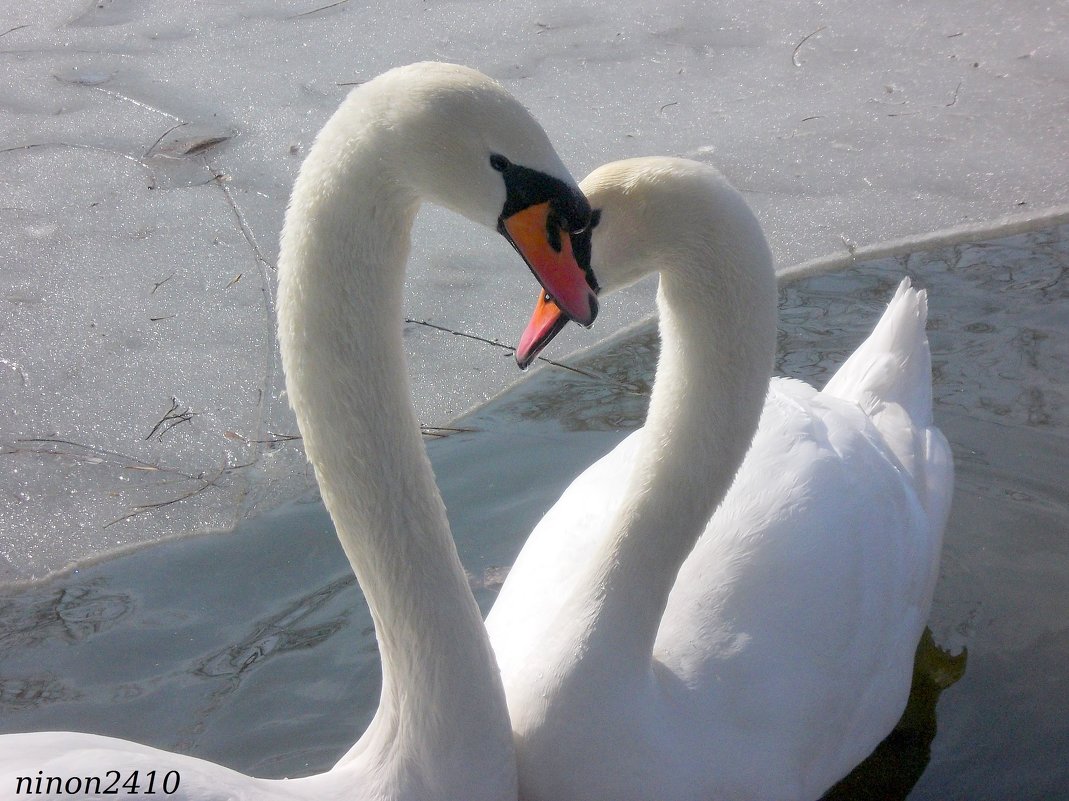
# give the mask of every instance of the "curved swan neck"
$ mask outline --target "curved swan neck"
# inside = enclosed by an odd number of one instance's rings
[[[620,664],[647,666],[671,589],[681,566],[729,488],[755,433],[768,386],[775,350],[776,291],[770,256],[756,221],[747,210],[736,219],[716,223],[720,237],[738,235],[732,247],[701,239],[692,247],[677,248],[662,268],[658,297],[661,349],[640,455],[633,468],[603,564],[604,574],[592,584],[604,588],[594,636],[609,640],[602,649]]]
[[[489,789],[486,798],[514,794],[514,758],[503,691],[482,621],[458,558],[412,406],[403,350],[401,302],[411,226],[419,203],[418,194],[391,170],[388,137],[376,137],[374,130],[342,130],[337,114],[323,129],[296,182],[282,238],[279,263],[278,332],[289,396],[326,506],[370,608],[376,630],[383,669],[382,696],[373,724],[341,763],[364,764],[389,785],[391,773],[425,769],[434,787],[450,789],[450,775]]]

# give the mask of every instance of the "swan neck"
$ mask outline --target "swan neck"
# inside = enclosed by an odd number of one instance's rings
[[[603,648],[621,663],[648,667],[661,620],[679,570],[728,490],[755,434],[767,390],[774,355],[776,298],[773,272],[759,264],[757,269],[722,268],[679,273],[663,270],[658,295],[661,349],[640,455],[632,469],[625,501],[608,546],[604,579],[594,585],[605,587],[600,618],[595,634],[614,641]]]
[[[383,673],[380,705],[370,728],[338,765],[352,762],[380,775],[414,770],[422,764],[437,784],[448,786],[448,776],[486,771],[472,786],[510,786],[511,738],[503,692],[483,624],[458,557],[412,404],[402,339],[403,274],[418,197],[388,170],[389,156],[366,140],[361,148],[333,148],[321,156],[314,147],[296,183],[283,234],[279,263],[278,331],[289,396],[328,511],[369,606],[375,627]],[[319,136],[329,140],[333,133],[329,124]]]

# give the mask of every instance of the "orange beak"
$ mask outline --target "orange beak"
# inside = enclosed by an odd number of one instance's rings
[[[531,205],[501,220],[500,229],[524,259],[543,288],[558,305],[557,312],[584,326],[591,326],[597,314],[598,306],[596,294],[589,281],[587,273],[578,263],[573,251],[569,232],[562,228],[548,201]]]
[[[546,291],[539,294],[535,309],[515,351],[515,358],[520,369],[526,369],[549,342],[566,326],[568,319]]]

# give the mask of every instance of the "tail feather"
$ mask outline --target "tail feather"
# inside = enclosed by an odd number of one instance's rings
[[[860,405],[904,468],[914,479],[916,491],[935,531],[941,532],[949,511],[953,485],[953,462],[949,444],[932,421],[932,384],[930,351],[925,330],[927,315],[927,293],[913,289],[907,277],[900,284],[894,297],[872,333],[832,377],[822,392]],[[938,549],[940,541],[937,537],[932,546]]]
[[[888,404],[897,404],[908,414],[914,426],[922,428],[932,425],[931,357],[925,330],[927,315],[926,291],[913,289],[908,276],[899,285],[896,293],[872,333],[839,369],[824,388],[824,393],[858,403],[872,416]]]

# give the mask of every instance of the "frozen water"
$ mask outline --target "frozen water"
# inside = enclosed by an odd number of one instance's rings
[[[903,6],[810,1],[627,3],[501,2],[374,4],[351,1],[197,3],[190,0],[82,0],[41,4],[0,0],[0,303],[0,460],[0,581],[38,576],[99,552],[188,532],[227,528],[312,484],[298,445],[275,441],[295,430],[284,400],[273,334],[273,264],[285,200],[306,146],[351,85],[398,64],[429,58],[468,63],[499,79],[534,111],[577,178],[604,161],[634,155],[675,153],[715,163],[747,196],[761,217],[781,265],[849,257],[852,251],[894,240],[897,247],[933,230],[1012,217],[1026,225],[1063,214],[1069,202],[1069,59],[1064,48],[1069,12],[1064,4],[928,0]],[[536,289],[504,241],[442,211],[426,210],[417,225],[405,316],[504,342],[515,341]],[[418,410],[424,423],[439,425],[504,387],[517,376],[506,351],[410,322],[406,329]],[[612,332],[649,304],[648,283],[607,307],[593,333],[570,332],[572,347]]]
[[[964,677],[931,662],[923,672],[947,691],[921,686],[901,736],[888,739],[836,799],[1015,801],[1063,800],[1069,783],[1069,625],[1065,601],[1069,592],[1069,393],[1069,225],[1029,234],[863,264],[851,273],[796,283],[781,292],[778,372],[822,385],[871,330],[904,274],[930,291],[929,330],[935,375],[934,415],[956,454],[956,490],[930,623],[937,644],[968,655]],[[23,588],[0,587],[0,732],[70,729],[113,735],[209,759],[258,776],[308,775],[330,767],[364,729],[378,704],[381,677],[372,619],[321,503],[296,503],[241,525],[233,534],[172,541]],[[583,373],[546,368],[456,423],[466,430],[428,443],[460,554],[482,609],[491,608],[497,587],[536,522],[577,473],[643,422],[657,349],[657,332],[648,321],[572,359]]]

